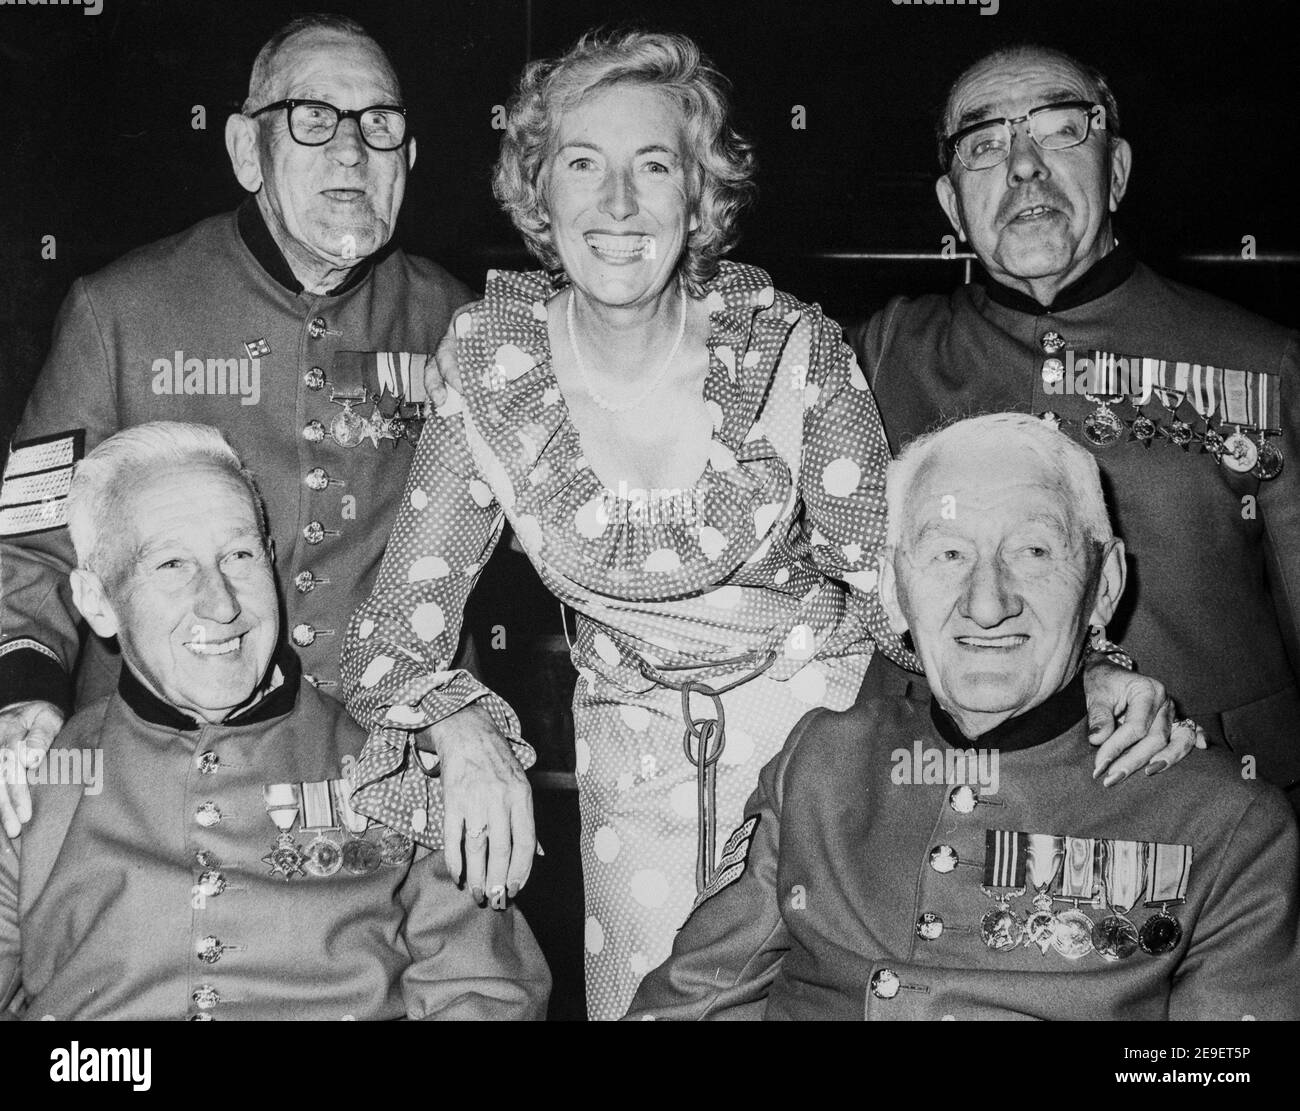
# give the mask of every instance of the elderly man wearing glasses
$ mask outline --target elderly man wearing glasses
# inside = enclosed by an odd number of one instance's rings
[[[79,620],[66,586],[74,555],[66,526],[66,493],[76,460],[117,431],[153,420],[181,420],[221,427],[262,484],[274,540],[288,633],[309,680],[328,696],[338,697],[338,654],[347,620],[372,587],[424,418],[421,366],[471,292],[435,263],[405,253],[391,242],[416,150],[397,77],[381,48],[350,18],[316,15],[296,18],[271,37],[255,59],[244,109],[226,122],[226,144],[235,175],[249,195],[238,211],[215,216],[75,282],[57,322],[52,348],[28,405],[7,462],[0,512],[0,559],[6,571],[0,616],[0,745],[38,759],[73,708],[113,689],[118,662],[95,637],[79,648]],[[519,769],[513,781],[518,851],[508,879],[522,885],[534,856],[526,780]],[[11,837],[31,815],[30,798],[21,778],[0,788],[0,819]],[[417,837],[436,845],[442,823],[415,824]],[[505,883],[508,848],[500,846],[493,863]],[[456,778],[456,754],[445,753],[443,779]]]
[[[1296,438],[1300,417],[1295,334],[1223,301],[1165,279],[1145,267],[1113,229],[1111,218],[1125,195],[1132,160],[1113,95],[1101,73],[1053,49],[1019,47],[988,54],[952,84],[939,125],[941,167],[937,196],[954,228],[983,264],[980,280],[949,295],[894,300],[851,339],[875,394],[894,452],[948,414],[1005,410],[1027,411],[1059,426],[1096,456],[1129,554],[1131,587],[1109,630],[1145,671],[1163,679],[1185,713],[1240,760],[1243,777],[1259,775],[1300,796],[1296,632],[1300,625],[1300,467]],[[898,689],[906,678],[881,657],[868,683],[875,689]],[[1174,732],[1186,741],[1194,730],[1184,721]]]

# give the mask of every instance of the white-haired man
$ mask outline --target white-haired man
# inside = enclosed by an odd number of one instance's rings
[[[0,835],[0,1014],[35,1019],[150,1018],[238,1019],[541,1018],[549,989],[549,973],[529,929],[516,910],[484,915],[452,880],[442,859],[395,831],[374,827],[350,808],[350,772],[367,738],[342,707],[306,681],[292,648],[281,648],[273,557],[256,488],[238,457],[214,428],[153,421],[109,437],[78,464],[68,494],[69,526],[79,562],[70,579],[75,604],[97,635],[118,638],[124,663],[115,693],[80,710],[63,728],[52,770],[90,762],[101,769],[96,791],[85,790],[84,775],[44,775],[21,839]]]
[[[417,149],[396,73],[380,46],[353,20],[333,14],[297,17],[270,37],[255,59],[244,108],[226,121],[226,144],[235,175],[249,195],[241,207],[142,249],[75,283],[56,324],[53,346],[26,409],[6,465],[0,509],[0,559],[6,570],[0,605],[0,745],[43,752],[71,709],[113,689],[118,663],[107,646],[92,636],[82,653],[77,616],[67,586],[74,555],[65,525],[67,480],[78,457],[120,429],[153,420],[187,420],[228,429],[236,448],[260,478],[276,545],[287,634],[301,654],[306,675],[328,696],[339,696],[339,647],[351,613],[371,591],[423,422],[421,365],[470,291],[434,262],[408,255],[391,241]],[[474,778],[477,749],[468,759],[433,731],[420,734],[422,746],[438,747],[452,830],[444,847],[458,871],[462,829],[505,828],[511,836],[471,842],[466,877],[473,888],[523,886],[535,849],[529,789],[518,760],[502,760],[491,803],[463,785]],[[410,823],[431,806],[423,780],[415,780],[400,812],[383,816],[425,844],[442,843],[442,822]],[[0,784],[0,824],[13,837],[30,811],[25,786]],[[514,750],[526,767],[534,754],[520,742]],[[518,725],[503,717],[501,725],[518,742]]]
[[[911,444],[891,467],[888,481],[889,543],[882,559],[881,593],[896,628],[911,633],[929,686],[905,696],[863,696],[848,712],[813,711],[795,728],[780,756],[768,765],[724,856],[729,866],[680,931],[671,958],[643,980],[630,1015],[672,1018],[990,1018],[1231,1019],[1300,1017],[1296,826],[1287,802],[1277,788],[1244,780],[1224,752],[1195,755],[1156,778],[1136,777],[1121,791],[1106,791],[1095,778],[1079,667],[1090,629],[1110,621],[1125,585],[1124,548],[1109,526],[1095,461],[1064,435],[1029,415],[1001,414],[965,420]]]

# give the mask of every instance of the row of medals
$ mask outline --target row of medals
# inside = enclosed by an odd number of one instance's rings
[[[1199,432],[1190,424],[1175,416],[1184,396],[1176,391],[1156,390],[1171,419],[1164,425],[1146,415],[1139,403],[1129,399],[1137,415],[1126,421],[1109,407],[1123,398],[1084,395],[1087,400],[1098,407],[1082,420],[1083,435],[1094,447],[1105,448],[1120,442],[1128,431],[1133,439],[1149,447],[1158,435],[1166,436],[1173,445],[1188,450],[1195,444],[1200,444],[1202,452],[1210,454],[1221,464],[1238,474],[1250,473],[1262,480],[1272,480],[1282,471],[1284,460],[1280,448],[1267,437],[1278,433],[1273,430],[1256,429],[1260,438],[1252,441],[1240,425],[1227,436],[1210,425],[1209,418],[1203,417],[1206,428]],[[1056,413],[1043,413],[1043,419],[1058,427],[1062,420]]]
[[[364,404],[365,394],[359,397],[331,396],[331,403],[341,405],[343,409],[330,420],[329,435],[341,447],[354,448],[368,437],[377,448],[380,439],[394,440],[394,448],[404,438],[413,443],[418,441],[423,423],[432,414],[432,406],[427,402],[419,405],[415,414],[410,417],[400,416],[405,407],[404,398],[398,396],[395,416],[385,417],[379,409],[380,394],[370,395],[374,408],[368,418],[353,410],[354,405]]]
[[[270,876],[281,875],[286,881],[307,874],[323,878],[334,875],[342,869],[353,875],[363,875],[375,872],[382,866],[403,866],[410,860],[414,846],[410,838],[394,830],[386,830],[377,841],[363,836],[350,835],[342,843],[326,834],[337,833],[338,829],[322,830],[305,848],[298,844],[291,830],[279,833],[270,851],[261,858]]]
[[[1158,911],[1149,917],[1140,930],[1126,914],[1112,907],[1109,914],[1098,922],[1077,907],[1082,900],[1069,898],[1075,905],[1063,911],[1052,910],[1053,897],[1041,890],[1033,898],[1034,912],[1027,917],[1008,906],[1010,900],[1024,893],[1024,888],[996,894],[984,889],[996,905],[982,916],[980,923],[981,938],[991,951],[1004,952],[1036,945],[1045,956],[1049,947],[1070,960],[1079,960],[1094,951],[1108,961],[1118,961],[1131,957],[1140,949],[1149,955],[1158,956],[1171,952],[1182,938],[1182,926],[1168,910],[1169,903],[1161,903]],[[1093,900],[1090,905],[1105,906],[1100,900]]]

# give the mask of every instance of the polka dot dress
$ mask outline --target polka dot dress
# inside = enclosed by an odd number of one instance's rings
[[[518,721],[508,706],[463,671],[449,671],[466,599],[507,518],[545,584],[578,614],[572,657],[580,675],[574,704],[585,882],[588,1010],[592,1018],[614,1018],[625,1012],[641,976],[666,956],[695,896],[695,771],[683,755],[680,683],[689,677],[718,688],[767,664],[760,674],[725,695],[726,743],[717,772],[718,847],[738,820],[762,765],[778,752],[793,724],[812,707],[851,705],[875,644],[909,667],[915,663],[890,632],[876,593],[875,557],[884,540],[886,442],[866,380],[833,324],[817,310],[775,290],[762,270],[726,262],[705,294],[711,324],[704,400],[715,424],[707,466],[691,494],[692,514],[610,514],[610,495],[588,465],[551,366],[545,303],[558,289],[546,274],[491,272],[484,300],[455,319],[461,383],[425,428],[375,590],[350,623],[342,662],[348,709],[373,732],[358,768],[356,806],[432,845],[439,841],[440,820],[415,831],[409,820],[431,793],[403,738],[471,701],[482,700],[501,730],[518,740]],[[712,717],[709,700],[700,697],[692,713]]]

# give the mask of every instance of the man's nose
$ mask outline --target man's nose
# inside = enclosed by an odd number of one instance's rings
[[[1043,156],[1044,152],[1034,140],[1025,121],[1017,125],[1013,134],[1007,164],[1008,184],[1014,186],[1033,179],[1045,179],[1050,177],[1050,171]]]
[[[233,585],[218,567],[202,570],[195,597],[195,616],[224,624],[233,621],[241,612],[237,593]]]
[[[363,162],[368,159],[368,150],[361,136],[360,122],[354,118],[340,119],[335,135],[326,146],[327,154],[342,165],[352,166]]]
[[[967,617],[982,628],[993,628],[1020,613],[1023,607],[1022,601],[1010,579],[1009,573],[999,558],[979,558],[970,574],[962,600],[962,616]]]
[[[616,220],[626,219],[639,211],[636,198],[636,192],[630,171],[613,172],[608,175],[600,205],[600,209]]]

